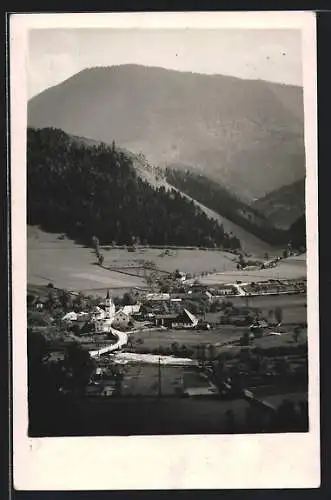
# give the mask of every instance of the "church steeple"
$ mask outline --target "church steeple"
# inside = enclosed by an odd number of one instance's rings
[[[105,306],[106,317],[109,318],[113,318],[115,314],[115,306],[110,295],[110,292],[108,288],[105,302]]]

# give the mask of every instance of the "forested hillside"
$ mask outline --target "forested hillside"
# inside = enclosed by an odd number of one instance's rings
[[[262,213],[277,227],[287,229],[305,212],[305,178],[302,179],[294,183],[282,186],[281,188],[271,192],[265,196],[255,201],[252,205],[255,209]]]
[[[36,130],[29,127],[27,140],[28,224],[40,225],[46,231],[62,232],[82,243],[90,244],[92,236],[96,235],[102,244],[116,243],[130,245],[139,239],[142,243],[162,245],[204,246],[209,247],[219,246],[228,249],[240,248],[240,241],[235,237],[226,233],[221,225],[210,219],[191,201],[183,197],[176,190],[166,191],[164,187],[154,188],[138,176],[133,166],[131,158],[113,144],[112,148],[103,144],[88,145],[73,139],[61,130],[50,128]]]
[[[168,168],[166,172],[166,178],[169,183],[216,212],[239,225],[263,240],[275,245],[286,243],[288,238],[287,232],[275,228],[264,215],[263,213],[248,205],[243,202],[218,183],[204,176],[188,170],[186,171]]]

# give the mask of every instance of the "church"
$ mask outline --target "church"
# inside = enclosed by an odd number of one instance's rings
[[[115,305],[112,299],[108,289],[106,297],[103,302],[100,303],[99,306],[104,311],[104,315],[97,317],[95,317],[93,321],[95,329],[95,333],[106,333],[111,331],[111,326],[114,320],[115,316]]]

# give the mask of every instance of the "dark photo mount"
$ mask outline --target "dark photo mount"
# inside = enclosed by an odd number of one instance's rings
[[[52,427],[54,424],[54,427],[58,426],[58,427],[55,431],[55,435],[63,435],[63,434],[67,435],[71,434],[72,435],[88,435],[88,431],[86,425],[89,426],[90,422],[87,422],[85,418],[80,415],[78,419],[78,413],[73,413],[71,406],[70,408],[71,403],[70,401],[69,406],[67,406],[65,410],[67,413],[64,412],[64,417],[60,416],[60,418],[56,423],[55,419],[53,420],[52,421],[53,416],[51,410],[49,413],[50,417],[51,417],[47,423],[47,425]],[[159,395],[162,394],[163,386],[164,386],[163,381],[163,376],[162,372],[160,375],[160,370],[158,365],[156,365],[155,368],[153,376],[155,378],[156,382],[156,386],[155,393]],[[137,433],[138,434],[142,431],[143,434],[147,434],[150,433],[150,429],[149,429],[141,422],[144,422],[145,418],[143,411],[140,416],[136,419],[139,421],[135,423],[139,429]],[[123,431],[121,435],[126,434],[125,426],[129,421],[129,419],[123,419],[123,415],[120,415],[117,420],[115,418],[115,424],[119,426],[118,427],[119,429],[124,428],[124,433]],[[68,422],[66,422],[66,415],[67,415],[69,414],[73,422],[73,427],[75,427],[75,430],[73,432],[65,430],[65,426],[66,426]],[[132,256],[136,256],[137,250],[139,246],[139,244],[133,244],[135,243],[128,245],[128,254],[131,258],[131,253],[132,251]],[[101,264],[101,269],[104,264],[106,268],[107,266],[107,256],[106,252],[105,255],[101,250],[101,256],[104,260]],[[324,107],[324,113],[319,110],[319,121],[320,119],[323,123],[323,114],[325,118],[325,114],[327,107]],[[96,424],[94,429],[91,431],[91,435],[95,435],[95,433],[99,433],[98,432],[97,428],[100,423],[99,421],[97,426],[97,424]],[[128,272],[129,271],[126,269],[120,269],[120,274],[123,274],[124,276],[128,276],[128,274],[124,274]],[[31,428],[31,436],[35,436],[42,435],[39,431],[39,435],[38,433],[38,429],[34,435],[34,432]],[[146,275],[147,273],[145,271],[141,271],[141,276],[145,279],[146,279]],[[166,353],[161,352],[156,352],[157,357],[158,356],[167,355]],[[97,264],[100,268],[100,260],[97,254],[96,252]],[[321,344],[325,346],[325,342],[327,342],[327,338],[326,340],[325,338],[321,340]],[[319,97],[320,95],[320,87],[323,86],[319,77]],[[323,220],[323,216],[320,215],[319,220],[321,225]],[[64,422],[62,429],[61,430],[61,426],[59,427],[59,420],[60,420],[60,422]],[[91,247],[90,243],[85,242],[81,241],[80,243],[84,245],[85,244],[87,244]],[[43,435],[47,436],[49,432],[49,427],[48,430],[46,428],[46,434]],[[96,346],[97,348],[101,347],[101,343],[99,346],[99,340]],[[322,249],[321,261],[322,263],[323,259],[323,251]],[[304,495],[307,493],[303,491],[299,493]],[[108,425],[109,427],[109,422],[107,422],[106,426],[103,428],[107,428]],[[322,377],[322,381],[321,382],[323,387],[323,383],[324,377]],[[230,416],[228,422],[231,427],[232,424],[230,425]],[[45,424],[46,423],[42,421],[41,426]],[[20,494],[22,493],[18,492],[14,494],[22,495]],[[150,408],[149,408],[145,411],[150,412]],[[321,40],[321,36],[319,33],[319,40]],[[105,294],[101,296],[101,300],[105,295]],[[54,403],[54,408],[56,408],[56,403]],[[173,352],[169,353],[169,354],[173,355],[174,353]],[[126,408],[125,413],[129,412]],[[320,148],[322,147],[320,142],[319,146]],[[164,411],[161,410],[161,413],[164,414]],[[102,423],[99,428],[99,429],[102,428]],[[144,343],[140,345],[141,348],[144,344]],[[156,433],[160,433],[159,432],[158,428]],[[100,434],[104,434],[103,430]],[[319,495],[319,491],[315,494]],[[283,492],[284,496],[287,492]],[[166,313],[166,315],[169,314],[169,315],[172,313]],[[46,492],[41,494],[46,495]],[[320,204],[321,202],[321,195],[320,197]],[[57,292],[57,290],[55,290],[55,295]],[[37,421],[39,417],[41,416],[37,416]],[[151,274],[148,271],[148,275]],[[116,304],[116,307],[118,307],[118,304]],[[169,318],[169,321],[171,321],[171,318]],[[179,347],[183,347],[180,344]],[[156,346],[157,349],[160,346]],[[141,352],[144,349],[140,349]],[[207,361],[205,361],[205,364],[207,364]],[[323,400],[322,402],[322,408],[323,406]],[[287,417],[285,421],[288,421]],[[183,429],[183,432],[185,432],[185,429]],[[248,491],[247,494],[251,494]],[[321,41],[320,43],[319,41],[320,45],[321,47]],[[323,91],[321,93],[323,96]],[[129,377],[133,375],[130,375],[129,373]],[[61,239],[58,241],[61,242]],[[115,271],[118,272],[118,269]],[[129,270],[130,273],[132,271],[130,270]],[[164,429],[161,430],[164,432]],[[200,183],[200,179],[198,179],[199,181]],[[167,320],[167,318],[163,319]],[[322,324],[323,326],[323,322],[322,320]],[[294,340],[294,336],[293,334],[293,338]],[[43,381],[46,383],[45,381],[46,379]],[[160,387],[161,385],[161,389],[160,391]],[[76,496],[79,494],[75,494]],[[321,50],[320,47],[319,50]],[[105,251],[108,252],[108,250]],[[162,347],[161,350],[163,350]],[[190,379],[190,377],[187,378]],[[121,432],[118,433],[121,434]],[[51,495],[50,492],[49,495]],[[258,495],[258,493],[255,494]],[[102,241],[101,244],[102,246]],[[122,296],[121,299],[123,298]],[[283,312],[284,314],[284,309]],[[162,319],[161,317],[160,320]],[[67,402],[66,405],[68,404]],[[106,432],[107,434],[107,429]]]

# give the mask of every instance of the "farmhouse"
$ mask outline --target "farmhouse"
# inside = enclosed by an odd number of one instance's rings
[[[91,320],[101,320],[105,319],[106,314],[105,311],[98,306],[97,305],[91,315]]]
[[[211,301],[212,297],[212,295],[209,291],[205,290],[199,290],[197,291],[193,290],[189,290],[185,293],[177,293],[171,294],[171,299],[172,301],[177,300],[177,301],[186,300],[196,300],[198,301],[203,300],[207,300]]]
[[[117,327],[128,327],[130,322],[130,317],[124,310],[124,308],[116,312],[115,315],[113,322],[113,326],[116,328]]]
[[[151,301],[169,301],[170,297],[170,294],[168,293],[148,293],[146,296],[146,300]]]
[[[81,312],[77,313],[74,311],[70,311],[62,317],[62,320],[70,322],[78,322],[82,323],[86,321],[89,317],[89,314],[85,312]]]
[[[141,304],[136,304],[134,305],[127,305],[123,306],[122,311],[126,314],[128,315],[139,314],[141,308]]]
[[[212,293],[214,297],[222,297],[227,296],[238,295],[238,291],[236,287],[232,284],[226,284],[218,286],[215,290],[214,288],[212,291],[214,293]]]
[[[111,327],[113,320],[114,319],[98,319],[92,322],[92,324],[93,325],[92,330],[94,333],[99,334],[107,333],[111,332]]]
[[[176,320],[178,316],[177,314],[155,314],[154,317],[155,326],[160,327],[158,326],[163,326],[168,328],[172,328],[173,324]]]
[[[197,326],[199,321],[191,312],[185,309],[178,314],[159,314],[155,315],[154,320],[156,326],[163,326],[169,328],[193,328]]]
[[[39,295],[32,293],[28,293],[27,296],[27,306],[31,308],[33,308],[37,310],[42,310],[44,307],[44,302],[39,296]]]

